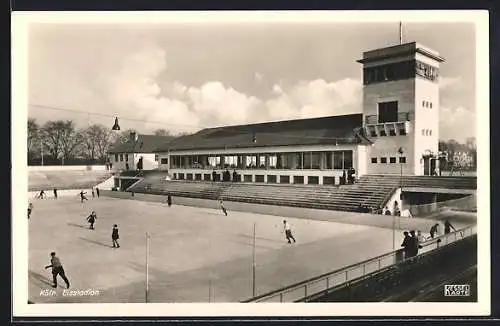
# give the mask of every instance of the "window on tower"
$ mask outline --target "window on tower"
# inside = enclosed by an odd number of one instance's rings
[[[397,122],[398,120],[398,102],[396,101],[392,101],[390,102],[386,102],[378,103],[378,117],[379,123],[393,122]]]

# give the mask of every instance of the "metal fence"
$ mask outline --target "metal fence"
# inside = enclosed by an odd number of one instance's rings
[[[301,301],[310,296],[329,290],[357,279],[366,277],[382,271],[391,266],[404,262],[403,254],[403,250],[401,249],[352,265],[348,266],[332,272],[318,276],[302,282],[276,290],[272,292],[255,297],[243,302],[294,302]],[[476,225],[472,225],[461,229],[451,233],[440,236],[422,243],[422,248],[419,252],[419,255],[427,253],[437,248],[476,234]]]

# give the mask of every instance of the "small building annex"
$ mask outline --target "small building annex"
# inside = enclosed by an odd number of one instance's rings
[[[108,160],[111,170],[115,172],[133,170],[149,170],[158,169],[159,166],[158,157],[154,151],[158,145],[167,143],[173,139],[173,136],[160,136],[131,133],[127,142],[115,145],[108,152]]]

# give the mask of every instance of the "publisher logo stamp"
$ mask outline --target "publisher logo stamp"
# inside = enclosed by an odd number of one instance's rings
[[[470,296],[470,285],[466,284],[462,285],[445,285],[444,288],[444,296],[451,297],[461,297]]]

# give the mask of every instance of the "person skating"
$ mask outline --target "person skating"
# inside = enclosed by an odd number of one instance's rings
[[[28,208],[28,218],[29,220],[33,209],[33,204],[31,203],[29,203]]]
[[[222,211],[225,215],[226,216],[228,215],[227,210],[225,207],[223,202],[222,199],[221,199],[219,203],[220,205],[220,207]]]
[[[90,225],[89,228],[90,229],[94,230],[94,224],[96,221],[97,217],[95,211],[92,211],[90,215],[87,217],[87,221],[88,221]]]
[[[82,190],[79,194],[81,202],[82,204],[84,200],[87,200],[88,202],[88,198],[84,195],[87,193]]]
[[[66,284],[67,288],[69,288],[70,284],[68,278],[66,277],[64,269],[59,258],[57,257],[55,252],[51,252],[50,257],[51,255],[50,265],[45,266],[45,269],[50,268],[52,268],[53,283],[52,287],[57,288],[57,277],[59,274]]]
[[[96,187],[96,193],[98,199],[100,195],[100,191],[98,187]]]
[[[167,196],[167,201],[168,207],[171,207],[172,203],[172,197],[169,193]]]
[[[119,233],[118,229],[117,224],[114,224],[113,227],[112,232],[112,236],[113,248],[120,248],[120,246],[118,242],[119,237]]]
[[[54,188],[53,190],[54,198],[57,199],[58,197],[58,195],[57,188]]]
[[[292,243],[291,241],[292,239],[295,244],[296,240],[292,233],[290,224],[285,220],[283,220],[283,229],[285,233],[286,239],[290,245]]]

